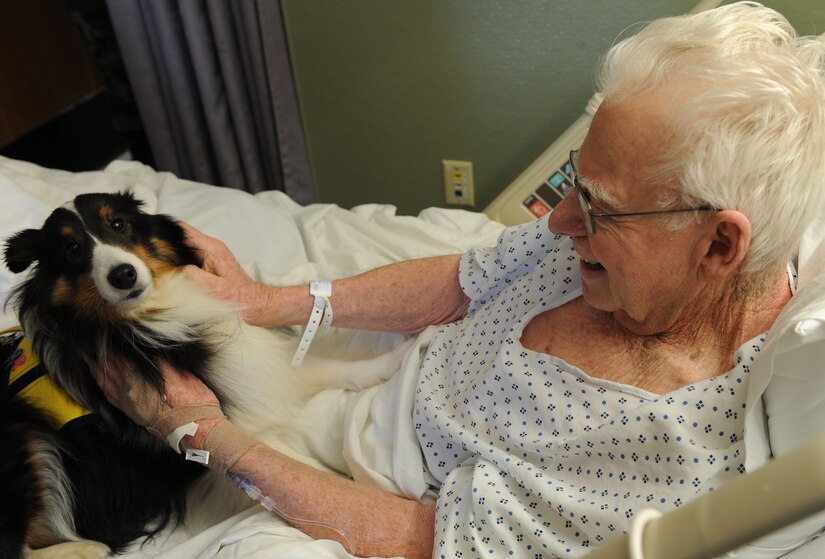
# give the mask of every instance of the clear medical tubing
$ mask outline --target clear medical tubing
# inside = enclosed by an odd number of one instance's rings
[[[291,523],[316,526],[327,528],[339,534],[345,541],[350,555],[354,555],[354,549],[351,540],[343,530],[322,521],[299,518],[290,515],[279,509],[273,500],[269,497],[262,494],[261,490],[250,482],[247,478],[231,472],[227,472],[227,475],[232,482],[252,499],[259,502],[266,509],[277,514]]]

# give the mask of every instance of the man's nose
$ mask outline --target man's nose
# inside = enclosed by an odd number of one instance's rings
[[[554,234],[574,237],[579,236],[585,236],[587,232],[583,219],[582,211],[577,198],[578,194],[574,187],[552,211],[548,223],[549,228]]]

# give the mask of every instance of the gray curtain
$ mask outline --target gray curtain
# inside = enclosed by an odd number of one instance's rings
[[[195,181],[244,189],[253,192],[269,189],[281,189],[302,205],[315,201],[279,0],[106,0],[123,58],[158,168]]]

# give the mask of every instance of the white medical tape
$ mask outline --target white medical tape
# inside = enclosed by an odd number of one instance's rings
[[[292,361],[292,366],[296,367],[301,364],[321,324],[330,325],[332,321],[332,310],[329,298],[332,293],[332,282],[325,280],[314,280],[310,282],[310,294],[315,297],[309,319]],[[325,315],[329,312],[329,319],[325,320]]]
[[[184,436],[188,435],[192,436],[196,434],[198,427],[197,423],[193,422],[189,422],[178,427],[169,433],[166,438],[169,445],[179,454],[181,453],[179,445]]]
[[[662,516],[662,513],[658,510],[646,508],[640,511],[634,518],[628,538],[629,552],[630,559],[644,559],[643,541],[643,537],[646,526],[652,521]]]
[[[186,460],[193,461],[205,465],[209,464],[210,452],[203,450],[186,448],[185,458]]]

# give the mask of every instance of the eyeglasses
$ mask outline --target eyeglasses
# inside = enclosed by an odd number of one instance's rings
[[[616,217],[639,216],[696,211],[718,211],[718,209],[708,205],[692,208],[685,208],[649,211],[612,213],[600,212],[594,212],[590,204],[590,193],[586,188],[582,186],[578,178],[578,172],[574,160],[578,154],[578,150],[571,150],[569,157],[569,163],[572,170],[572,177],[574,186],[577,191],[578,201],[583,214],[586,218],[585,223],[588,233],[592,235],[596,232],[596,223],[595,218],[600,217]]]

